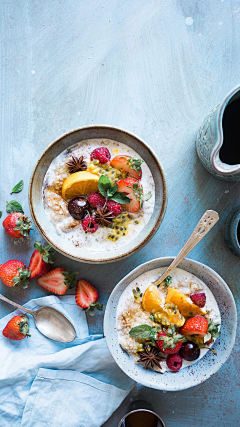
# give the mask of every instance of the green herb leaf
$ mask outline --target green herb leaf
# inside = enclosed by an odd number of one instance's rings
[[[6,209],[8,213],[12,213],[17,212],[25,214],[24,213],[24,212],[21,205],[16,201],[15,200],[11,200],[13,201],[7,202]]]
[[[144,201],[148,201],[152,196],[151,192],[146,193],[148,194],[142,194],[141,201],[143,202]]]
[[[154,315],[150,314],[150,318],[155,324],[155,319]]]
[[[115,192],[115,194],[111,197],[109,199],[118,203],[122,204],[126,204],[130,203],[130,199],[122,193],[120,192]]]
[[[150,337],[149,337],[152,341],[156,341],[158,338],[158,333],[157,328],[153,328],[150,332]]]
[[[147,325],[142,325],[135,327],[130,330],[129,333],[132,337],[139,339],[148,339],[150,338],[150,334],[153,328],[151,326]]]
[[[166,287],[171,284],[173,279],[172,278],[170,275],[168,276],[164,279],[164,286]]]
[[[110,198],[116,193],[118,187],[115,183],[112,187],[107,190],[107,197]]]
[[[98,182],[98,188],[101,194],[105,197],[107,196],[107,192],[110,188],[111,190],[112,185],[111,181],[104,175],[101,175]]]
[[[24,183],[22,179],[19,183],[14,186],[11,192],[11,194],[16,193],[18,193],[22,191],[24,186]]]
[[[130,199],[126,196],[123,194],[119,192],[117,192],[117,188],[118,188],[116,184],[112,184],[110,180],[104,175],[101,175],[98,182],[98,187],[99,191],[106,199],[111,200],[117,202],[121,204],[126,204],[130,203]]]
[[[2,213],[4,212],[0,211],[0,219],[2,217]]]

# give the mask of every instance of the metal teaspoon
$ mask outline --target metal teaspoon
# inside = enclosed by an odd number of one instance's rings
[[[156,285],[160,284],[182,260],[199,242],[212,228],[216,224],[219,219],[218,213],[212,210],[207,210],[203,215],[194,230],[189,238],[179,253],[162,275],[161,275],[157,281],[153,282]]]
[[[47,306],[43,306],[38,309],[34,311],[22,306],[17,303],[12,301],[4,296],[0,294],[0,299],[18,308],[34,317],[35,324],[38,330],[44,335],[49,338],[53,340],[67,343],[68,342],[72,342],[76,337],[76,332],[72,324],[62,313],[55,309],[51,307]]]

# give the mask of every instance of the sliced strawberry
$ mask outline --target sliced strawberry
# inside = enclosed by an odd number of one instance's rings
[[[201,316],[196,316],[187,320],[183,327],[180,330],[180,334],[185,335],[196,335],[202,338],[206,335],[208,328],[208,320],[205,318]]]
[[[35,242],[34,245],[35,250],[32,255],[30,261],[29,267],[28,267],[31,272],[31,274],[30,279],[37,278],[46,274],[50,269],[52,263],[53,265],[52,256],[54,252],[53,250],[52,252],[51,246],[47,245],[43,248],[41,242]]]
[[[129,176],[134,178],[138,180],[140,180],[142,176],[142,172],[141,165],[144,161],[140,159],[135,158],[128,156],[127,156],[120,155],[113,158],[110,163],[111,166],[123,172],[128,173]]]
[[[142,186],[139,182],[139,181],[133,178],[127,178],[122,180],[121,180],[116,183],[118,186],[118,191],[122,193],[127,196],[130,200],[130,204],[125,204],[123,205],[128,212],[132,213],[137,212],[142,206],[143,202],[148,200],[152,197],[151,192],[150,192],[144,195]]]
[[[42,276],[37,279],[37,283],[43,288],[48,291],[54,293],[58,295],[63,295],[69,287],[69,289],[70,289],[74,287],[76,285],[78,272],[75,272],[71,274],[70,274],[69,270],[66,270],[62,268],[54,268],[54,269],[50,271],[46,274]]]
[[[95,316],[95,312],[94,310],[95,308],[101,311],[103,310],[103,304],[97,302],[99,298],[99,294],[96,288],[88,282],[85,280],[81,279],[77,281],[76,292],[76,297],[75,295],[76,302],[79,306],[83,308],[83,310],[88,311],[91,316]]]

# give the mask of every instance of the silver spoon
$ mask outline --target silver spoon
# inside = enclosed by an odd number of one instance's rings
[[[76,337],[76,332],[72,324],[62,313],[55,309],[51,307],[47,306],[43,306],[38,309],[34,311],[22,306],[17,303],[12,301],[4,296],[0,294],[0,299],[18,308],[34,317],[35,324],[38,330],[44,335],[49,338],[53,340],[67,343],[68,342],[72,342]]]
[[[218,213],[212,210],[207,210],[203,215],[192,233],[188,240],[185,244],[182,249],[170,265],[160,277],[157,281],[153,282],[156,285],[160,284],[182,260],[199,242],[212,228],[216,224],[219,219]]]

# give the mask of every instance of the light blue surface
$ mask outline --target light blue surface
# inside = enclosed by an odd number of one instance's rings
[[[121,403],[128,394],[134,383],[117,366],[109,352],[104,338],[100,335],[89,336],[85,313],[76,305],[74,296],[67,296],[61,297],[49,296],[30,301],[26,305],[30,310],[46,305],[53,307],[66,315],[73,324],[75,328],[77,336],[73,342],[67,344],[49,340],[36,329],[33,318],[29,315],[29,326],[31,337],[18,341],[9,340],[2,335],[2,330],[13,315],[13,313],[0,320],[0,343],[1,353],[0,376],[0,427],[41,427],[49,425],[53,427],[100,427],[109,417]],[[14,315],[18,315],[22,312],[17,310]]]
[[[38,157],[50,143],[67,131],[90,124],[106,124],[124,128],[138,135],[148,143],[157,154],[167,176],[168,188],[168,207],[161,227],[148,245],[129,259],[106,266],[90,266],[71,261],[57,254],[55,265],[79,271],[82,277],[99,287],[101,302],[106,304],[109,294],[118,281],[135,267],[153,258],[176,255],[191,233],[205,209],[215,209],[220,215],[220,222],[188,256],[216,270],[230,286],[239,308],[239,259],[229,251],[223,240],[223,225],[229,211],[240,203],[240,184],[223,182],[213,177],[202,167],[195,150],[195,139],[202,122],[211,109],[224,99],[228,92],[239,83],[240,57],[240,1],[158,0],[81,0],[41,0],[2,0],[0,4],[2,37],[1,50],[2,64],[1,77],[2,114],[0,156],[1,210],[5,212],[5,201],[11,199],[10,190],[23,177],[25,184],[23,192],[14,196],[28,213],[27,188],[31,172]],[[150,401],[169,427],[192,425],[200,427],[236,427],[239,422],[239,334],[232,354],[220,371],[201,385],[178,393],[157,391],[137,386],[105,426],[114,427],[126,412],[130,399],[142,398]],[[15,258],[28,263],[32,252],[33,242],[40,237],[35,230],[27,242],[14,241],[0,229],[0,263]],[[47,295],[33,280],[29,291],[11,290],[0,284],[2,294],[24,303],[34,297]],[[102,313],[89,320],[91,333],[102,332]],[[10,312],[12,308],[1,301],[0,310],[1,317]]]

